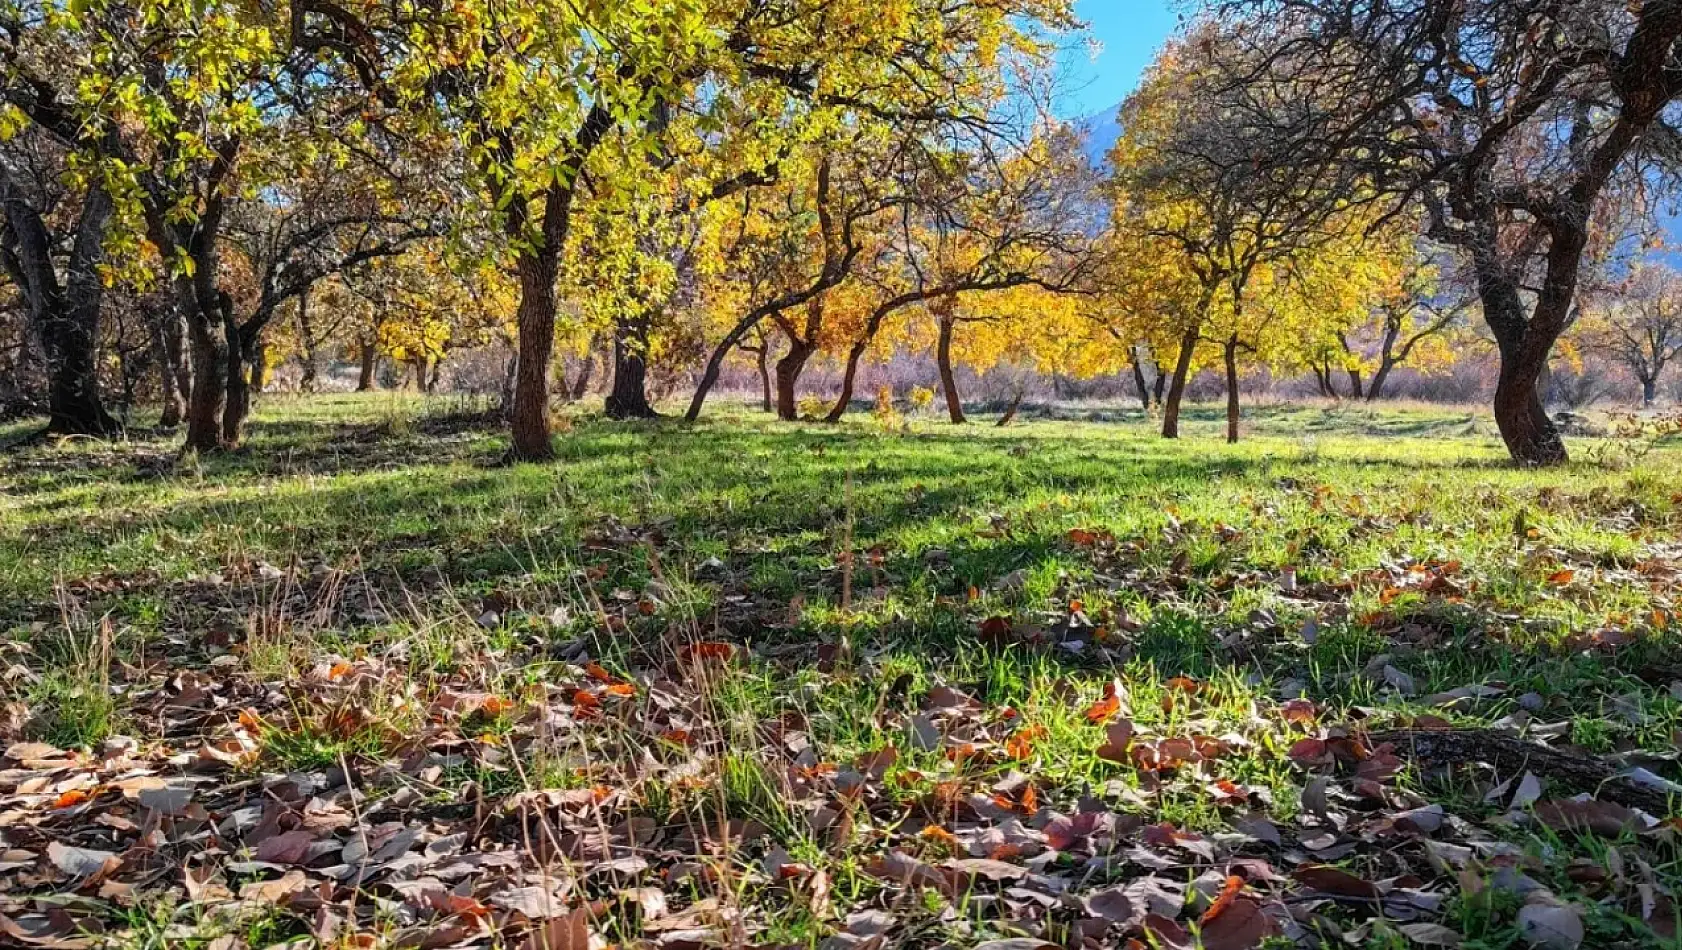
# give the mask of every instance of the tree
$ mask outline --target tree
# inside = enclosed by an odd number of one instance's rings
[[[1587,316],[1578,333],[1585,347],[1603,354],[1632,373],[1641,386],[1643,406],[1652,406],[1657,397],[1659,380],[1669,364],[1682,356],[1682,277],[1671,266],[1650,261],[1637,267],[1619,294],[1591,302],[1586,308]]]
[[[952,340],[959,322],[966,319],[957,305],[958,296],[1033,287],[1055,292],[1084,292],[1098,261],[1096,237],[1101,231],[1102,212],[1092,174],[1075,142],[1065,132],[1048,132],[1006,150],[1004,141],[982,140],[969,149],[938,154],[920,166],[907,192],[895,235],[874,258],[868,278],[878,289],[878,302],[871,308],[847,350],[841,392],[827,419],[836,422],[851,402],[859,363],[893,316],[922,307],[935,315],[936,349],[950,421],[960,425],[964,420],[952,368]]]
[[[1560,464],[1568,457],[1561,435],[1544,411],[1538,384],[1556,342],[1570,321],[1580,278],[1607,206],[1640,194],[1657,178],[1646,170],[1663,155],[1682,80],[1675,53],[1682,36],[1682,5],[1666,2],[1487,0],[1211,0],[1226,37],[1249,52],[1223,73],[1223,83],[1251,126],[1306,168],[1351,168],[1391,207],[1422,205],[1431,238],[1465,253],[1501,360],[1494,401],[1496,421],[1513,460],[1530,465]],[[1288,94],[1289,108],[1276,108],[1281,89]]]
[[[99,389],[96,348],[100,335],[106,229],[114,211],[111,199],[101,182],[72,173],[62,148],[34,129],[15,136],[0,151],[0,261],[21,294],[30,328],[25,335],[40,340],[47,376],[48,433],[107,437],[121,432],[120,423],[106,410]]]
[[[1276,141],[1257,133],[1267,128],[1248,118],[1248,112],[1289,109],[1288,89],[1249,90],[1246,98],[1235,98],[1221,77],[1245,51],[1208,25],[1162,51],[1140,90],[1128,99],[1121,112],[1122,133],[1111,153],[1116,226],[1167,246],[1197,287],[1194,302],[1178,316],[1177,356],[1163,411],[1162,436],[1177,438],[1180,407],[1200,341],[1218,342],[1228,382],[1228,438],[1237,439],[1237,358],[1247,325],[1259,316],[1249,312],[1251,281],[1270,268],[1276,279],[1290,272],[1290,262],[1349,231],[1349,209],[1357,194],[1357,178],[1342,167],[1304,165]],[[1272,317],[1263,310],[1262,324]]]

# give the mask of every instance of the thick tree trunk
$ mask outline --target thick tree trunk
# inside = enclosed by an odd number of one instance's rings
[[[201,317],[189,321],[193,370],[193,382],[188,401],[186,446],[196,451],[213,451],[223,447],[222,419],[228,375],[229,354],[225,338]]]
[[[1509,277],[1499,262],[1475,261],[1485,319],[1495,337],[1501,362],[1493,406],[1496,423],[1513,461],[1534,466],[1561,464],[1569,459],[1559,431],[1546,414],[1539,385],[1545,373],[1553,343],[1564,326],[1571,294],[1565,292],[1551,260],[1550,272],[1536,304],[1527,320],[1525,302],[1515,281]],[[1556,244],[1549,256],[1569,250]],[[1565,282],[1574,286],[1574,271]]]
[[[948,312],[939,314],[937,349],[937,363],[950,422],[954,424],[963,424],[967,423],[958,391],[951,354],[951,347],[955,326],[955,321]]]
[[[776,362],[775,373],[776,412],[779,419],[790,421],[798,419],[798,379],[809,359],[816,351],[816,346],[791,338],[789,351]]]
[[[510,458],[523,461],[542,461],[554,458],[549,425],[549,398],[547,374],[553,346],[557,305],[555,286],[558,268],[559,247],[547,246],[525,251],[516,261],[521,300],[517,311],[518,351],[514,400],[510,416],[511,438]]]
[[[1644,408],[1651,408],[1657,400],[1657,381],[1656,376],[1648,376],[1640,379],[1642,390],[1642,404]]]
[[[1166,398],[1163,404],[1163,418],[1162,437],[1171,439],[1179,437],[1179,416],[1191,364],[1199,334],[1199,329],[1194,327],[1185,331],[1180,342],[1180,348]]]
[[[648,364],[647,360],[651,318],[647,313],[639,313],[616,320],[614,339],[614,375],[611,390],[606,401],[605,410],[607,417],[618,420],[655,418],[657,414],[650,402],[647,393]]]
[[[1150,394],[1139,358],[1137,345],[1129,348],[1130,364],[1137,395],[1141,402],[1142,409],[1148,413],[1150,406]]]
[[[1360,370],[1355,368],[1349,368],[1347,372],[1351,385],[1352,398],[1357,399],[1364,399],[1363,380]]]
[[[53,239],[39,213],[22,198],[10,197],[4,203],[7,267],[22,292],[43,351],[48,377],[48,432],[78,435],[109,436],[121,433],[121,424],[105,410],[99,391],[97,348],[103,285],[98,269],[103,257],[103,236],[114,206],[103,189],[93,188],[84,196],[62,286],[53,261]]]
[[[1223,345],[1223,356],[1225,371],[1227,395],[1226,415],[1227,419],[1227,442],[1232,443],[1239,442],[1239,425],[1240,405],[1239,400],[1237,358],[1238,338],[1234,334]]]
[[[1160,364],[1157,364],[1157,373],[1152,385],[1152,398],[1156,407],[1161,408],[1164,402],[1166,386],[1168,381],[1168,374],[1162,373]]]
[[[376,343],[369,337],[361,341],[359,345],[359,372],[356,392],[366,392],[375,390],[378,353]]]

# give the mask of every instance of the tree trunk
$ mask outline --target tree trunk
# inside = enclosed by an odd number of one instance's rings
[[[1238,385],[1237,352],[1239,340],[1234,334],[1225,342],[1223,349],[1227,394],[1227,442],[1236,444],[1239,440],[1239,419],[1240,409]]]
[[[776,413],[779,419],[790,421],[799,419],[797,386],[798,379],[810,357],[816,352],[816,346],[791,338],[789,350],[775,364]]]
[[[1379,400],[1385,390],[1388,379],[1396,364],[1386,358],[1380,365],[1366,387],[1365,398],[1369,403]]]
[[[1564,325],[1571,297],[1562,284],[1574,285],[1574,274],[1555,274],[1556,266],[1571,270],[1574,257],[1560,265],[1555,255],[1569,255],[1570,249],[1557,239],[1550,251],[1550,271],[1528,320],[1524,299],[1516,283],[1498,261],[1474,260],[1485,319],[1497,341],[1500,364],[1493,409],[1497,426],[1514,461],[1533,466],[1561,464],[1569,459],[1559,431],[1546,414],[1539,385],[1546,371],[1551,347]]]
[[[307,288],[298,295],[297,318],[302,356],[302,366],[300,378],[300,390],[310,394],[316,391],[319,372],[319,358],[309,313],[309,291]]]
[[[512,408],[516,383],[518,359],[516,355],[510,355],[505,362],[503,377],[499,393],[501,414],[506,419],[511,418]]]
[[[1642,406],[1649,409],[1654,405],[1657,395],[1657,377],[1649,375],[1640,379],[1642,390]]]
[[[265,390],[268,379],[267,351],[268,347],[266,340],[259,339],[250,358],[250,389],[253,396],[262,394]]]
[[[359,357],[360,363],[358,381],[356,391],[361,392],[374,391],[376,382],[377,355],[377,346],[371,337],[361,341],[359,348]]]
[[[162,408],[159,424],[162,428],[173,429],[179,426],[184,418],[188,396],[192,387],[191,365],[188,356],[185,325],[180,311],[173,297],[166,297],[163,307],[158,315],[157,335],[159,349],[159,378]]]
[[[1350,368],[1346,371],[1350,380],[1351,386],[1352,398],[1357,399],[1364,399],[1363,380],[1360,370],[1356,368]]]
[[[39,213],[23,199],[12,197],[4,202],[7,266],[23,294],[44,355],[48,376],[48,432],[79,435],[108,436],[121,433],[121,424],[105,410],[99,391],[97,348],[103,285],[98,269],[102,260],[104,231],[114,205],[102,188],[92,188],[84,195],[63,285],[52,261],[54,241]]]
[[[640,313],[616,320],[614,338],[614,377],[605,408],[607,417],[618,420],[654,418],[658,415],[648,400],[647,391],[648,364],[647,359],[651,320],[649,314]]]
[[[1004,413],[996,422],[996,426],[1001,428],[1009,425],[1014,419],[1025,396],[1026,385],[1017,388],[1010,403]]]
[[[547,374],[554,338],[556,314],[556,282],[560,247],[551,245],[536,248],[520,254],[516,262],[520,291],[520,300],[517,313],[518,349],[514,402],[510,415],[511,441],[510,458],[522,461],[542,461],[554,458],[549,425],[549,398]]]
[[[769,341],[755,350],[757,371],[760,378],[762,391],[762,410],[767,413],[774,412],[773,394],[771,378],[768,362],[769,350]]]
[[[583,399],[587,395],[595,367],[596,357],[594,350],[594,340],[585,351],[577,376],[574,380],[570,395],[571,401],[576,402]]]
[[[854,396],[857,372],[863,356],[868,347],[868,341],[855,342],[849,351],[838,396],[834,405],[825,418],[826,422],[834,423],[839,421],[847,410]]]
[[[228,348],[222,334],[201,318],[189,320],[193,373],[193,381],[188,400],[186,446],[196,451],[213,451],[222,447],[222,419],[227,379]]]
[[[950,315],[949,311],[939,314],[939,332],[937,344],[937,362],[949,418],[952,424],[966,424],[967,420],[963,411],[951,358],[951,346],[956,320]]]
[[[242,436],[243,424],[249,413],[251,397],[251,388],[246,371],[251,364],[254,347],[245,340],[234,318],[231,298],[225,291],[218,294],[218,304],[223,316],[223,334],[227,342],[226,366],[227,370],[226,390],[222,412],[222,442],[225,447],[237,446]]]
[[[1170,439],[1178,438],[1180,409],[1187,383],[1191,363],[1199,334],[1199,329],[1194,327],[1185,331],[1180,342],[1180,348],[1166,399],[1164,403],[1162,437]]]
[[[1139,358],[1137,346],[1131,346],[1129,350],[1131,369],[1136,389],[1137,395],[1140,400],[1143,411],[1148,413],[1150,408],[1150,394]]]

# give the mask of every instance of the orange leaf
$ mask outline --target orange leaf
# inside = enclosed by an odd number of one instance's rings
[[[578,707],[585,708],[592,708],[601,706],[600,700],[593,694],[585,690],[576,690],[573,696],[573,704]]]
[[[90,796],[86,790],[78,789],[73,789],[64,792],[55,799],[51,806],[54,810],[68,808],[86,801]]]
[[[495,696],[489,696],[482,703],[480,707],[485,714],[492,716],[500,715],[514,708],[514,703],[510,700]]]
[[[1575,573],[1573,569],[1562,569],[1549,575],[1547,579],[1548,584],[1554,586],[1564,586],[1569,584],[1574,579]]]
[[[1243,883],[1243,879],[1235,875],[1228,875],[1219,895],[1199,919],[1200,925],[1206,925],[1215,919],[1232,904],[1241,890]]]
[[[1085,715],[1090,722],[1097,723],[1104,722],[1114,717],[1121,710],[1121,685],[1118,679],[1113,679],[1105,685],[1103,698],[1095,702],[1087,708]]]
[[[714,641],[703,641],[688,645],[682,650],[682,658],[693,660],[715,659],[727,661],[734,657],[735,648],[732,644]]]
[[[624,697],[630,697],[636,695],[636,690],[633,684],[627,683],[615,683],[606,686],[604,691],[609,695]]]
[[[613,683],[617,681],[616,677],[597,663],[592,661],[585,665],[584,670],[588,676],[602,683]]]
[[[350,673],[354,668],[350,663],[340,662],[333,665],[328,671],[327,676],[330,679],[338,679]]]

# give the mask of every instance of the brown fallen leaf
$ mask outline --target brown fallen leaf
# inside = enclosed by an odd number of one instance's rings
[[[1128,749],[1134,736],[1134,728],[1132,722],[1126,719],[1119,719],[1108,723],[1105,732],[1106,736],[1105,741],[1095,752],[1099,757],[1114,762],[1125,763],[1129,761]]]
[[[590,920],[587,906],[580,906],[564,916],[551,917],[529,934],[521,945],[522,950],[590,950]]]
[[[1533,808],[1536,818],[1553,830],[1586,832],[1606,837],[1617,837],[1626,830],[1637,827],[1635,814],[1627,808],[1617,803],[1594,799],[1584,801],[1558,800],[1539,803]]]
[[[1376,900],[1384,894],[1378,885],[1338,868],[1324,865],[1301,867],[1292,872],[1292,876],[1300,882],[1319,891],[1334,895]]]
[[[1200,926],[1199,935],[1203,950],[1252,950],[1277,931],[1276,925],[1256,901],[1246,898],[1238,898],[1230,902],[1219,915]]]

